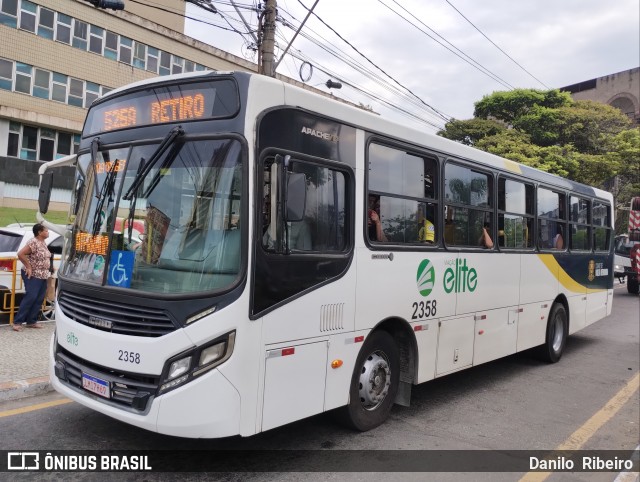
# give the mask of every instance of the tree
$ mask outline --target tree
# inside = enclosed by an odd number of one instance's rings
[[[504,121],[505,123],[510,124],[515,120],[527,114],[534,108],[549,108],[554,109],[571,105],[573,101],[568,93],[557,90],[542,91],[533,89],[516,89],[512,91],[495,92],[485,97],[475,104],[474,116],[477,118],[487,119],[492,118]]]
[[[626,179],[636,170],[628,168],[637,162],[636,149],[638,131],[634,130],[629,119],[617,109],[607,105],[591,101],[573,101],[568,93],[556,90],[542,91],[531,89],[518,89],[506,92],[496,92],[483,98],[475,104],[474,118],[467,120],[452,120],[437,134],[442,136],[548,172],[592,185],[602,185],[605,181],[618,174],[625,177],[623,185],[631,189],[637,184]]]
[[[587,184],[602,187],[606,185],[612,192],[618,206],[627,206],[631,198],[640,194],[640,132],[622,112],[610,106],[592,101],[574,101],[568,93],[555,90],[543,91],[531,89],[518,89],[507,92],[494,92],[475,103],[474,118],[466,120],[453,120],[447,123],[439,135],[541,170]],[[621,223],[616,232],[625,231]]]

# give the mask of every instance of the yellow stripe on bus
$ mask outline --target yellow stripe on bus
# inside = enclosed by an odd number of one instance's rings
[[[505,167],[508,170],[515,173],[522,174],[521,167],[521,165],[513,161],[507,159],[503,159]]]
[[[553,275],[557,278],[561,285],[567,290],[578,293],[595,293],[605,291],[607,289],[590,289],[574,280],[559,264],[553,254],[538,254],[539,258]]]

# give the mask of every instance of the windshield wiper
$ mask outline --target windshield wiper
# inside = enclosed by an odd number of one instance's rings
[[[94,215],[92,235],[96,235],[102,223],[102,211],[108,194],[109,198],[109,204],[113,201],[113,197],[116,177],[116,165],[114,161],[110,166],[108,156],[108,150],[103,156],[106,156],[104,160],[107,171],[106,177],[101,189],[97,195],[98,201]],[[94,144],[95,146],[95,154],[97,155],[99,144],[99,139],[95,139],[92,142],[92,156],[94,153]],[[95,171],[95,157],[93,157],[94,163],[94,173]]]
[[[178,137],[182,137],[185,133],[181,126],[176,126],[168,133],[160,144],[150,157],[143,170],[137,172],[135,177],[131,185],[125,194],[122,199],[127,200],[131,200],[132,196],[138,189],[144,181],[146,177],[154,166],[164,153],[175,141]]]

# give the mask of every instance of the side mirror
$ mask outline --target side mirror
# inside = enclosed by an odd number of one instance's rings
[[[306,206],[306,177],[304,173],[288,173],[287,178],[286,205],[286,221],[291,222],[298,222],[303,220]]]
[[[53,171],[42,173],[40,182],[38,204],[40,213],[45,214],[47,213],[50,201],[50,197],[53,184]]]

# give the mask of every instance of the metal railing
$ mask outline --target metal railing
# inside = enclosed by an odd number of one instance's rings
[[[0,310],[0,314],[9,314],[9,324],[13,325],[14,316],[16,311],[15,300],[16,291],[23,289],[21,277],[19,280],[19,286],[16,288],[17,272],[17,265],[18,259],[16,255],[11,257],[0,257],[0,261],[10,261],[12,265],[12,270],[1,270],[0,273],[9,274],[11,278],[8,292],[3,292],[3,297],[2,306]]]
[[[14,319],[19,307],[16,303],[17,294],[23,294],[25,289],[22,278],[19,274],[18,256],[0,257],[0,262],[6,262],[1,265],[7,265],[6,261],[11,262],[11,269],[6,269],[0,268],[0,275],[4,275],[11,278],[7,286],[1,282],[0,296],[2,299],[0,306],[0,315],[9,315],[9,326],[14,325]],[[51,312],[54,308],[55,304],[55,300],[49,297],[49,285],[47,285],[47,291],[44,298],[40,316],[44,319],[53,319]],[[53,261],[59,261],[60,257],[56,255]]]

